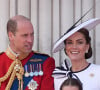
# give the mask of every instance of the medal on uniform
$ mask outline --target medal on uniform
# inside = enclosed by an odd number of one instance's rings
[[[34,75],[32,65],[30,63],[30,71],[29,75],[32,77]]]
[[[28,85],[28,89],[31,90],[36,90],[38,85],[37,82],[32,79],[29,83]]]
[[[25,75],[24,73],[25,77],[29,77],[28,68],[26,64],[25,67]]]
[[[42,76],[43,75],[42,66],[43,65],[39,64],[39,75]]]
[[[34,75],[37,76],[39,75],[37,68],[38,70],[37,65],[38,64],[34,65],[34,70],[35,68],[34,73]]]

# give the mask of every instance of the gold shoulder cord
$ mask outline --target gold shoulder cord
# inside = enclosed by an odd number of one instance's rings
[[[22,59],[18,59],[18,57],[16,57],[13,55],[15,59],[12,60],[14,60],[10,66],[7,73],[2,77],[0,79],[0,85],[1,87],[1,83],[5,81],[8,77],[10,77],[9,81],[5,89],[6,90],[10,90],[10,89],[15,78],[16,76],[19,81],[19,86],[18,90],[23,90],[23,81],[24,69],[21,62]],[[9,54],[9,50],[6,51],[7,57]],[[10,52],[10,54],[11,54],[11,53]]]

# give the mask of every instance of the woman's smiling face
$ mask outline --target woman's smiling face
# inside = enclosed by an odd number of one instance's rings
[[[89,48],[89,44],[87,44],[85,38],[83,34],[79,32],[77,32],[75,33],[67,39],[66,38],[66,42],[65,46],[66,52],[70,59],[73,60],[80,60],[85,59],[85,54],[86,52]]]

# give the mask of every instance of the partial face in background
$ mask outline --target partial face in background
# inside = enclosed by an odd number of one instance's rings
[[[65,47],[67,55],[68,55],[71,60],[80,60],[85,59],[85,54],[86,52],[89,48],[89,44],[87,44],[85,38],[83,34],[79,32],[77,32],[71,36],[67,39],[66,38],[66,43]]]
[[[64,90],[78,90],[80,89],[76,86],[72,86],[68,85],[70,86],[65,86],[61,89]]]
[[[13,51],[17,53],[27,53],[31,52],[33,44],[34,36],[33,28],[32,24],[28,21],[19,21],[17,24],[17,30],[15,34],[15,36],[13,33],[9,32],[10,45]]]

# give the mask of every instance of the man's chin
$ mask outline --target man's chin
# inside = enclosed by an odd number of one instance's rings
[[[27,50],[26,53],[29,53],[33,50]]]

